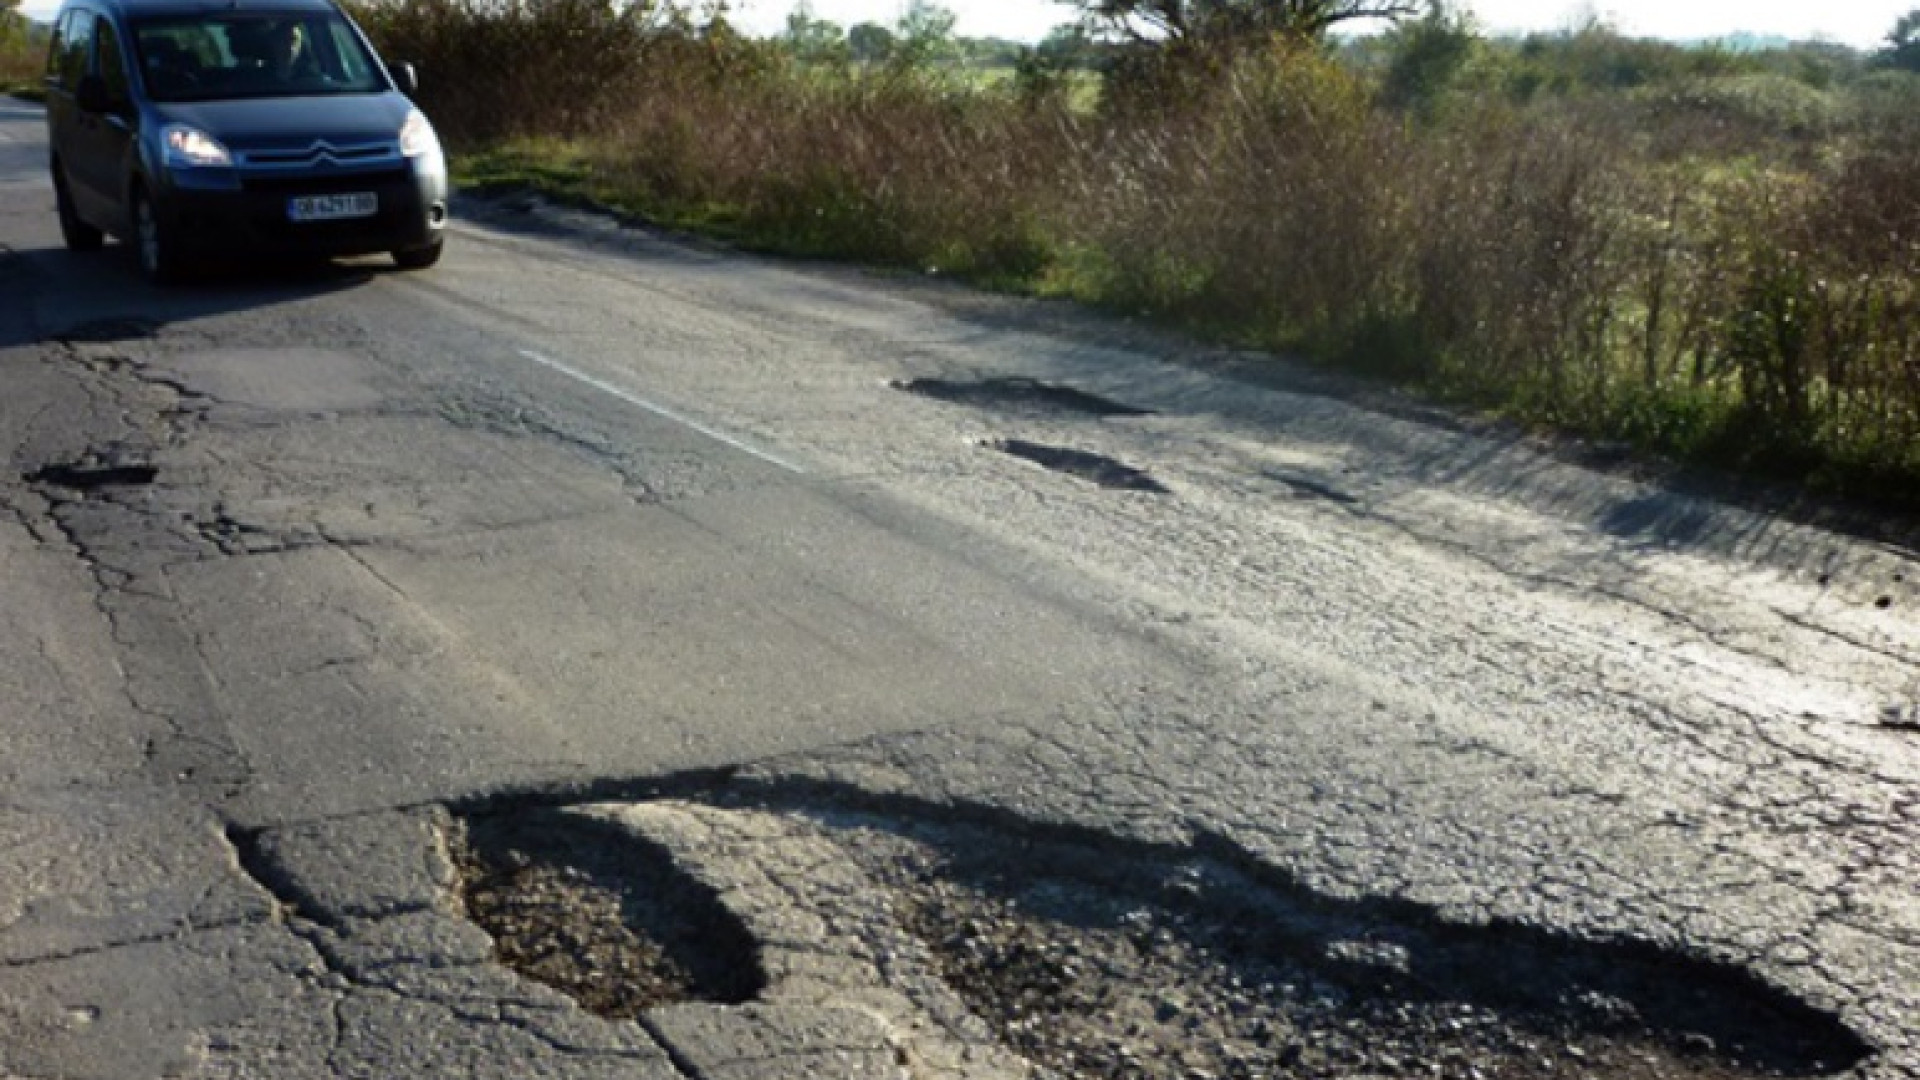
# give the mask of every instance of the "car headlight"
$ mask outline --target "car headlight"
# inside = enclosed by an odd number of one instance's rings
[[[165,164],[170,167],[224,167],[232,165],[232,158],[226,147],[208,134],[190,126],[176,124],[165,127],[161,133]]]
[[[415,109],[410,111],[400,131],[399,138],[401,152],[407,157],[441,156],[442,150],[435,131],[423,113]]]

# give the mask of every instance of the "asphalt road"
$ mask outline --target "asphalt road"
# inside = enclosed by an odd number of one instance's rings
[[[975,295],[937,281],[740,258],[537,205],[468,207],[439,269],[403,275],[376,259],[323,270],[223,270],[183,290],[147,288],[122,250],[78,257],[60,250],[37,110],[0,106],[0,778],[0,1077],[787,1075],[700,1066],[701,1025],[616,1026],[573,1012],[487,963],[420,874],[444,814],[531,798],[638,799],[654,785],[801,782],[939,813],[980,812],[1180,847],[1202,836],[1329,898],[1398,898],[1443,920],[1632,941],[1741,969],[1838,1018],[1875,1049],[1861,1075],[1920,1078],[1920,560],[1908,546],[1865,541],[1568,464],[1509,431],[1480,430],[1279,367],[1046,305]]]

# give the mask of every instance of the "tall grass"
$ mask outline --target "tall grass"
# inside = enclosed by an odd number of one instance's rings
[[[357,19],[376,37],[389,61],[414,63],[422,79],[421,102],[457,145],[473,146],[505,138],[535,135],[574,137],[595,133],[620,120],[632,102],[651,49],[672,16],[649,3],[614,4],[601,0],[365,0],[352,6]]]
[[[1025,278],[1041,269],[1049,246],[1041,224],[1053,218],[1045,196],[1058,188],[1059,156],[1026,152],[1037,144],[1057,142],[1059,117],[1007,108],[1000,99],[914,76],[884,74],[857,80],[768,75],[736,82],[684,77],[653,89],[650,100],[676,102],[674,108],[633,110],[596,150],[597,168],[656,203],[671,206],[724,206],[744,231],[783,251],[871,259],[956,273]],[[655,69],[652,77],[666,81],[672,70]]]
[[[1920,109],[1910,80],[1843,96],[1740,65],[1625,89],[1523,99],[1506,90],[1473,94],[1418,115],[1387,106],[1370,76],[1304,47],[1243,50],[1084,107],[1046,79],[985,86],[935,66],[804,65],[781,49],[652,9],[587,0],[376,0],[363,12],[389,54],[422,63],[432,111],[455,145],[524,164],[564,158],[566,183],[672,222],[719,228],[764,248],[933,269],[1160,314],[1235,339],[1300,349],[1322,360],[1414,382],[1534,422],[1920,502]]]

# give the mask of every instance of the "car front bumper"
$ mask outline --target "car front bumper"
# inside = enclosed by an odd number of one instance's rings
[[[176,175],[162,190],[155,206],[183,251],[198,255],[352,255],[426,248],[440,241],[447,218],[447,182],[444,171],[421,168],[411,161],[379,171],[331,170],[291,173],[281,170],[253,175],[231,171],[217,177]],[[304,196],[372,193],[378,201],[372,216],[312,222],[294,221],[290,210],[293,200]]]

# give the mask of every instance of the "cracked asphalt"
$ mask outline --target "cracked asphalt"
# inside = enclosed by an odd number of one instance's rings
[[[1870,1049],[1852,1076],[1920,1079],[1920,563],[1911,522],[1845,531],[1583,466],[1529,439],[1315,375],[1069,311],[916,280],[742,258],[542,206],[467,206],[440,269],[406,276],[373,261],[314,271],[219,271],[185,290],[147,289],[118,249],[83,257],[59,251],[37,110],[0,101],[0,912],[0,1078],[1046,1076],[994,1036],[870,903],[852,857],[814,833],[747,820],[751,866],[723,860],[688,791],[778,788],[1020,831],[1055,828],[1175,851],[1223,851],[1327,903],[1392,903],[1441,925],[1646,947],[1676,963],[1737,970],[1843,1025]],[[730,899],[770,978],[749,1004],[683,1002],[612,1021],[507,968],[461,907],[446,839],[452,818],[527,806],[609,822]]]

